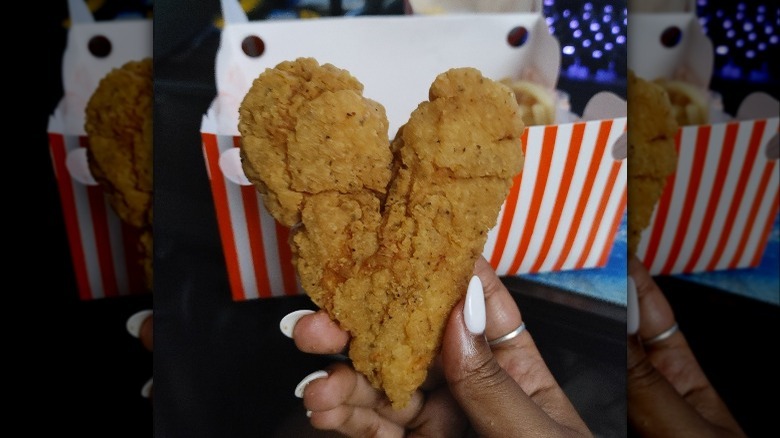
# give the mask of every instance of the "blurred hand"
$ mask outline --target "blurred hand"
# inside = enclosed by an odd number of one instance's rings
[[[130,335],[139,339],[144,348],[151,352],[153,351],[153,314],[152,310],[144,310],[134,314],[127,319],[126,326],[127,330]],[[141,388],[141,395],[146,398],[152,399],[152,385],[153,381],[151,377]]]
[[[746,436],[704,374],[680,330],[668,330],[677,324],[672,309],[661,291],[640,261],[634,257],[629,261],[629,318],[627,392],[629,424],[639,435],[651,437],[693,436]],[[639,309],[633,309],[632,301]],[[630,321],[637,316],[639,321]],[[636,300],[630,296],[636,293]]]

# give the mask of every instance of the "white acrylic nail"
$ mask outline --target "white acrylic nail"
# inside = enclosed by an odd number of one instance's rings
[[[145,398],[150,398],[152,390],[153,384],[153,379],[151,378],[142,386],[141,391],[141,396]]]
[[[465,323],[469,332],[475,335],[480,335],[484,333],[486,322],[485,304],[483,287],[480,279],[476,276],[472,276],[468,286],[463,312]]]
[[[296,387],[294,392],[295,396],[299,398],[303,398],[305,387],[310,383],[315,380],[320,378],[324,378],[328,376],[328,372],[321,370],[312,373],[306,376]]]
[[[310,418],[312,415],[312,411],[308,410],[306,410],[306,416]]]
[[[129,334],[137,339],[140,335],[141,327],[144,321],[153,314],[153,310],[144,310],[136,313],[129,317],[126,323],[126,328]]]
[[[280,329],[283,334],[289,338],[293,338],[293,334],[294,328],[297,323],[303,316],[315,313],[314,311],[310,310],[299,310],[290,313],[282,318],[280,322]]]
[[[637,333],[639,328],[640,318],[637,292],[636,285],[632,277],[629,276],[627,280],[628,284],[627,291],[627,335],[633,335]]]

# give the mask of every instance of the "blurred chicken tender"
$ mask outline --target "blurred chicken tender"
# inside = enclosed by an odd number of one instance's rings
[[[672,108],[673,115],[679,126],[697,125],[706,124],[709,120],[708,107],[704,90],[693,85],[679,80],[658,79],[654,82],[659,85],[667,92]]]
[[[282,63],[258,76],[240,107],[241,152],[246,175],[257,186],[270,212],[282,223],[293,228],[290,241],[300,282],[311,299],[352,335],[349,354],[355,368],[387,395],[395,409],[405,406],[423,381],[440,345],[445,322],[453,306],[464,294],[475,262],[523,160],[519,139],[524,127],[513,94],[507,87],[485,78],[474,68],[453,69],[438,76],[430,89],[429,101],[421,103],[390,145],[387,134],[388,123],[382,106],[362,96],[362,85],[345,71],[309,58]]]
[[[87,154],[90,171],[103,189],[110,204],[122,221],[140,230],[141,236],[138,246],[144,268],[147,287],[151,290],[152,278],[152,158],[153,153],[152,134],[152,61],[150,57],[142,60],[128,62],[118,69],[114,69],[103,78],[88,102],[85,111],[85,130],[88,137]]]
[[[629,71],[628,95],[628,249],[630,254],[635,254],[643,230],[648,226],[654,209],[665,187],[667,179],[675,170],[677,162],[677,154],[675,146],[675,137],[678,127],[669,98],[665,90],[658,85],[636,76],[633,71]]]

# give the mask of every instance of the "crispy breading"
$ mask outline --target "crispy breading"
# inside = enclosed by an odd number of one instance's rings
[[[248,178],[257,184],[269,212],[283,224],[289,226],[299,222],[304,194],[335,190],[344,192],[358,189],[365,182],[366,188],[377,191],[385,190],[390,174],[388,165],[391,155],[387,146],[387,120],[382,106],[362,97],[363,86],[347,72],[328,64],[321,66],[311,58],[282,63],[273,69],[268,69],[254,81],[251,90],[245,97],[240,107],[239,130],[243,135],[241,151],[243,169]]]
[[[654,82],[664,88],[668,95],[671,104],[673,116],[680,126],[699,125],[708,123],[709,119],[708,107],[704,90],[692,84],[680,80],[660,79],[656,79]]]
[[[364,374],[375,387],[384,391],[395,408],[402,408],[425,379],[428,368],[439,349],[445,322],[453,306],[464,295],[475,261],[483,249],[488,230],[495,225],[498,212],[523,161],[520,138],[524,128],[511,90],[470,68],[453,69],[438,76],[430,89],[430,101],[421,103],[390,145],[386,135],[387,123],[381,106],[361,96],[359,85],[344,91],[343,84],[358,82],[331,65],[318,66],[313,59],[297,59],[260,74],[241,105],[239,126],[246,175],[260,190],[271,213],[281,222],[293,226],[291,244],[296,268],[305,292],[351,335],[349,355],[356,370]],[[267,157],[274,157],[277,169],[268,169]],[[322,87],[322,83],[335,83],[335,89]],[[303,93],[317,87],[318,93]]]
[[[152,58],[146,58],[139,61],[131,61],[111,71],[101,80],[85,108],[85,130],[88,137],[87,154],[90,171],[103,189],[111,206],[122,221],[141,230],[146,236],[137,246],[144,268],[147,287],[151,289],[152,240],[151,236],[152,216],[152,158],[153,154],[152,131],[152,105],[153,101],[152,78]]]
[[[675,138],[678,128],[667,93],[661,86],[637,77],[633,71],[629,71],[628,96],[628,250],[631,255],[635,253],[640,240],[642,231],[648,226],[654,209],[665,187],[668,177],[675,171],[677,162],[677,152],[675,146]]]

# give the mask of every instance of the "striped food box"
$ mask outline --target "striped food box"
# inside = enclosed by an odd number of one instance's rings
[[[526,157],[523,170],[517,178],[501,210],[496,226],[490,231],[483,254],[497,269],[500,276],[537,272],[600,267],[605,265],[613,244],[615,233],[626,208],[626,159],[613,159],[612,146],[626,130],[626,117],[611,119],[526,128],[522,136]],[[232,294],[236,300],[303,294],[296,277],[288,242],[289,230],[278,224],[266,210],[256,189],[237,173],[235,158],[240,141],[240,137],[217,134],[213,112],[204,116],[202,127],[202,146],[211,186]]]
[[[767,153],[767,145],[778,133],[778,117],[706,125],[681,127],[675,141],[679,156],[676,172],[669,177],[664,191],[654,211],[650,224],[643,233],[636,253],[653,275],[686,273],[754,267],[758,265],[763,255],[773,222],[779,211],[780,177],[778,170],[778,158]]]
[[[137,249],[139,234],[138,230],[123,223],[110,206],[100,186],[79,181],[82,178],[74,178],[67,164],[68,158],[85,147],[87,140],[85,136],[64,134],[55,128],[62,124],[52,120],[49,131],[49,146],[61,203],[66,230],[80,299],[85,300],[148,293],[144,283],[144,274],[140,264],[141,256]]]
[[[88,141],[84,129],[85,106],[102,78],[110,71],[132,60],[140,60],[152,55],[152,19],[139,19],[95,20],[84,1],[70,0],[68,6],[71,23],[62,60],[62,77],[64,94],[50,118],[47,129],[52,162],[59,193],[79,296],[84,300],[147,293],[143,271],[139,263],[141,256],[137,251],[138,231],[124,224],[110,207],[104,194],[89,172],[84,148]],[[93,45],[96,41],[96,47],[109,47],[108,53],[93,53]]]

